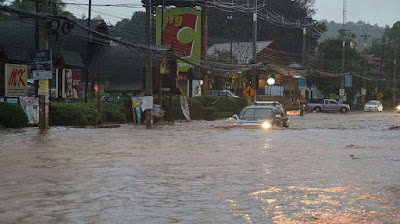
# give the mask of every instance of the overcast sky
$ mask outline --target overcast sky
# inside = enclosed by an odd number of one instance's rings
[[[352,21],[356,22],[360,20],[373,24],[377,23],[378,25],[383,26],[388,25],[392,26],[395,22],[400,20],[400,0],[348,0],[348,21]],[[103,19],[114,24],[123,18],[130,18],[132,14],[135,10],[144,10],[141,6],[141,0],[92,0],[92,4],[130,4],[129,6],[134,8],[108,7],[93,7],[92,16],[102,15]],[[342,22],[343,0],[316,0],[315,8],[317,12],[314,18],[318,20],[326,19],[329,21]],[[71,5],[67,8],[79,17],[83,14],[87,14],[87,6],[73,6]],[[63,2],[73,2],[77,3],[88,2],[83,0],[66,0]]]
[[[348,13],[347,20],[356,22],[359,20],[373,24],[377,24],[381,26],[389,25],[392,26],[396,21],[400,21],[400,0],[348,0]],[[328,21],[343,22],[343,0],[316,0],[315,7],[317,11],[315,18],[318,20],[327,19]]]

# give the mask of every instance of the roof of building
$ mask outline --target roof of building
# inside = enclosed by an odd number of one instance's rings
[[[249,64],[251,60],[253,57],[253,42],[233,42],[232,45],[232,53],[236,56],[238,64]],[[210,55],[214,55],[219,53],[217,52],[230,52],[231,48],[231,43],[229,42],[227,43],[219,43],[212,45],[208,50],[208,54]],[[257,52],[257,53],[261,52],[264,48],[268,47],[274,41],[258,41],[256,46]]]
[[[61,50],[60,52],[62,55],[64,59],[66,65],[70,67],[73,67],[82,68],[86,66],[84,64],[82,58],[79,52],[77,52]]]
[[[111,86],[115,89],[121,88],[126,89],[128,85],[129,87],[135,86],[135,90],[142,89],[143,83],[143,79],[145,64],[145,55],[138,52],[132,52],[124,46],[117,45],[117,46],[109,46],[101,46],[93,50],[89,69],[89,74],[95,78],[99,77],[101,81],[102,80],[107,80],[112,82]],[[130,83],[135,83],[135,85],[128,84]],[[120,87],[116,87],[117,84]]]
[[[7,55],[9,61],[14,62],[18,62],[31,61],[30,54],[35,48],[34,37],[34,20],[30,19],[12,19],[0,20],[0,43],[4,48]]]

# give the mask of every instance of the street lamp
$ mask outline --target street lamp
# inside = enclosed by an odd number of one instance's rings
[[[271,86],[275,84],[275,79],[273,78],[268,78],[267,82],[269,86],[270,85]]]
[[[267,79],[267,83],[269,86],[269,94],[271,100],[272,98],[272,85],[276,84],[275,83],[275,79],[271,77]]]

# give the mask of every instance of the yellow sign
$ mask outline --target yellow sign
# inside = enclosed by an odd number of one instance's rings
[[[47,80],[39,80],[38,95],[45,96],[49,95],[49,81]]]
[[[27,67],[26,65],[6,64],[5,67],[5,96],[13,96],[11,97],[20,96],[27,96]]]
[[[254,94],[255,93],[253,89],[249,86],[243,91],[243,93],[247,98],[251,98]]]
[[[160,64],[160,74],[166,74],[166,59],[164,56]]]
[[[382,92],[379,92],[377,95],[377,99],[380,100],[382,99],[384,95],[383,96]]]
[[[306,93],[306,90],[303,88],[302,87],[300,94],[302,97],[305,97]]]

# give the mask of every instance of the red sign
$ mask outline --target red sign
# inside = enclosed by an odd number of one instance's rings
[[[178,80],[186,80],[187,78],[187,74],[179,73],[178,72],[177,79]]]
[[[62,94],[63,98],[79,99],[80,89],[80,81],[81,77],[80,70],[65,69],[63,70],[62,79],[63,83],[62,84]]]
[[[5,66],[5,95],[8,96],[26,96],[27,94],[27,66],[23,65],[7,64]]]

